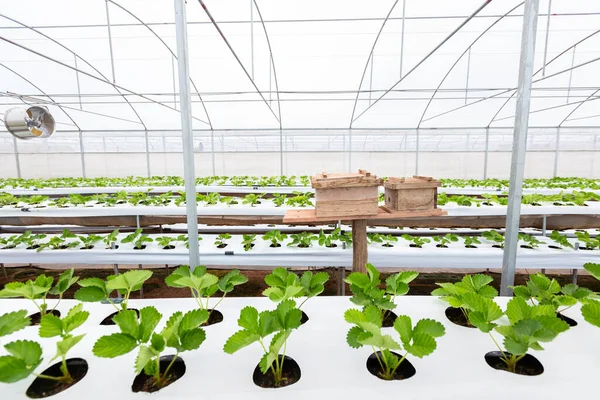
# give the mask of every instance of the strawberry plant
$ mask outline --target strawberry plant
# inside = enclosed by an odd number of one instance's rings
[[[104,236],[102,240],[105,245],[107,249],[110,249],[112,245],[113,242],[114,244],[117,240],[117,237],[119,233],[119,231],[120,230],[116,229],[114,231],[109,234],[105,236]]]
[[[22,243],[26,245],[28,249],[35,249],[39,248],[41,244],[41,240],[45,239],[48,236],[45,234],[32,234],[32,231],[26,231],[16,239],[17,243],[18,244]]]
[[[584,301],[581,310],[583,318],[589,323],[598,327],[600,327],[600,301],[596,298],[598,298],[598,293],[594,294],[596,299],[587,299],[588,300]],[[600,264],[586,263],[584,266],[585,270],[598,280],[600,280]]]
[[[346,338],[349,346],[353,348],[359,348],[363,346],[370,346],[378,363],[379,369],[377,376],[385,380],[393,380],[397,369],[405,361],[408,354],[421,358],[431,354],[435,351],[437,344],[435,339],[445,334],[445,328],[440,322],[430,319],[421,319],[413,326],[410,316],[402,315],[395,319],[393,326],[399,337],[399,342],[390,336],[382,333],[382,314],[376,306],[370,305],[361,310],[351,308],[344,313],[344,319],[354,326],[349,330]],[[391,350],[404,350],[404,355],[400,356]]]
[[[324,246],[329,248],[333,248],[338,246],[333,242],[338,239],[340,229],[336,228],[331,234],[326,234],[322,229],[320,232],[317,240],[320,246]]]
[[[173,249],[176,247],[171,243],[175,242],[175,238],[168,236],[161,236],[163,237],[158,237],[156,238],[156,242],[165,250]]]
[[[424,244],[432,242],[431,241],[431,240],[427,238],[418,236],[412,236],[408,234],[403,234],[401,237],[406,240],[412,242],[411,246],[409,247],[421,248]]]
[[[579,241],[584,243],[585,245],[586,246],[582,249],[589,250],[593,250],[600,247],[600,239],[596,238],[592,238],[589,233],[590,232],[584,231],[583,232],[577,231],[579,232],[575,232],[575,234]]]
[[[407,294],[409,290],[408,284],[414,280],[419,274],[413,271],[406,271],[397,273],[389,276],[386,280],[386,284],[384,289],[380,289],[381,282],[379,271],[371,264],[367,262],[366,267],[367,273],[355,272],[351,273],[344,281],[350,285],[350,289],[353,295],[349,300],[353,303],[362,307],[375,306],[380,310],[385,326],[391,326],[392,321],[395,316],[391,311],[397,306],[394,302],[396,296],[401,296]]]
[[[257,195],[258,194],[251,193],[246,195],[242,201],[243,204],[250,204],[251,208],[258,204],[261,204],[260,200],[265,194],[265,193]]]
[[[141,308],[139,320],[133,310],[121,310],[113,319],[119,328],[120,332],[100,337],[93,347],[93,352],[96,356],[104,358],[114,358],[128,353],[139,347],[139,351],[135,361],[134,369],[136,374],[145,373],[152,381],[152,387],[147,391],[152,392],[159,390],[177,379],[171,376],[170,372],[180,353],[198,349],[206,337],[205,331],[199,326],[208,320],[208,312],[204,310],[193,310],[184,314],[179,311],[171,315],[162,331],[158,332],[155,330],[162,316],[153,306]],[[167,347],[175,349],[175,354],[165,368],[161,365],[161,354]]]
[[[286,194],[277,193],[273,193],[273,202],[276,207],[279,207],[285,204],[287,196]]]
[[[308,176],[304,175],[302,176],[300,176],[300,182],[302,186],[309,186],[310,184],[310,178]]]
[[[448,309],[445,314],[453,322],[465,326],[472,327],[469,319],[469,315],[472,310],[463,297],[469,293],[473,293],[488,299],[493,299],[498,296],[498,291],[493,287],[489,285],[493,281],[492,277],[480,273],[475,275],[465,275],[461,281],[454,283],[435,283],[441,287],[432,291],[430,295],[439,296],[441,300],[445,301],[455,310],[459,310],[461,314],[457,314]]]
[[[83,310],[83,304],[78,304],[72,308],[63,319],[49,314],[42,317],[40,325],[39,334],[41,338],[61,337],[57,344],[57,352],[51,361],[57,358],[61,358],[60,372],[62,376],[53,376],[42,374],[34,374],[35,369],[42,363],[42,348],[37,342],[26,340],[19,340],[9,343],[4,346],[10,355],[0,356],[0,382],[11,383],[19,381],[33,374],[42,379],[71,384],[75,381],[69,370],[67,356],[68,351],[81,341],[85,334],[73,336],[72,331],[79,327],[87,320],[89,313]],[[25,321],[21,319],[18,323],[22,325]]]
[[[38,276],[35,280],[29,280],[25,283],[21,282],[12,282],[5,285],[4,289],[0,290],[0,298],[24,298],[32,301],[38,310],[41,317],[49,313],[54,313],[64,294],[74,283],[78,281],[78,277],[73,277],[74,269],[70,269],[62,272],[53,286],[54,278],[43,274]],[[47,298],[48,294],[59,296],[55,307],[48,311]],[[38,305],[38,299],[40,302]]]
[[[297,308],[301,308],[307,300],[320,294],[324,291],[324,284],[329,280],[329,276],[326,272],[321,272],[314,274],[310,271],[305,271],[300,278],[294,273],[280,267],[274,269],[272,273],[265,276],[265,282],[269,287],[263,291],[263,295],[268,297],[272,302],[281,302],[292,298],[307,297]]]
[[[220,199],[220,194],[217,192],[210,192],[212,193],[208,193],[204,198],[204,202],[205,202],[207,206],[210,205],[215,205],[219,203]]]
[[[134,232],[128,235],[120,241],[123,243],[133,243],[133,250],[141,250],[146,247],[145,243],[153,242],[154,240],[150,238],[148,234],[142,234],[143,230],[141,227]]]
[[[290,237],[293,241],[287,244],[290,247],[294,246],[302,248],[307,248],[311,246],[313,241],[318,240],[318,237],[310,232],[303,232],[296,234],[291,234]]]
[[[539,245],[545,243],[541,241],[540,241],[536,238],[534,236],[519,232],[518,235],[518,240],[524,242],[525,244],[520,247],[533,249],[539,247]]]
[[[14,236],[6,237],[0,237],[0,245],[2,245],[1,249],[5,250],[6,249],[12,249],[14,248],[20,243],[18,239],[20,237],[17,235],[12,235]]]
[[[295,383],[283,377],[284,365],[291,362],[286,356],[287,346],[287,341],[292,332],[300,326],[302,314],[293,300],[289,299],[279,303],[274,311],[264,311],[260,313],[253,307],[247,306],[241,310],[238,324],[242,329],[238,331],[228,338],[223,348],[225,353],[232,354],[258,341],[264,353],[260,360],[259,365],[260,372],[264,375],[268,373],[274,387],[286,386]],[[265,340],[272,335],[271,341]]]
[[[238,204],[238,202],[236,198],[231,196],[223,196],[220,198],[220,202],[225,204],[228,206]]]
[[[482,232],[482,237],[489,241],[496,243],[497,244],[492,247],[494,247],[504,248],[504,241],[505,239],[503,235],[494,230],[490,230],[492,231],[486,231]]]
[[[458,242],[459,239],[457,235],[449,233],[443,236],[433,236],[433,240],[439,244],[435,246],[437,247],[442,248],[447,248],[449,243],[454,242]]]
[[[520,285],[512,287],[515,296],[520,297],[534,304],[547,305],[551,305],[559,316],[563,312],[575,305],[579,302],[583,302],[595,294],[587,288],[582,288],[575,284],[568,284],[562,287],[555,279],[551,279],[540,272],[530,275],[526,285]],[[572,326],[576,325],[573,320],[570,325]],[[565,316],[560,319],[565,319]]]
[[[254,247],[256,239],[256,235],[254,234],[243,234],[242,239],[242,243],[244,250],[244,251],[248,251],[252,249]]]
[[[81,249],[85,250],[92,249],[95,247],[95,243],[98,243],[103,241],[103,237],[99,235],[93,234],[89,234],[91,235],[82,235],[78,236],[79,241],[84,245]]]
[[[131,293],[140,290],[145,281],[149,279],[152,275],[152,271],[142,270],[131,270],[122,274],[116,275],[109,275],[105,281],[99,278],[87,278],[78,281],[78,285],[82,287],[74,295],[75,299],[84,302],[106,302],[112,305],[117,311],[126,310]],[[120,304],[120,309],[110,297],[115,290],[119,292],[124,296]]]
[[[466,248],[475,248],[478,247],[474,245],[479,244],[481,244],[480,240],[475,236],[463,236],[462,238],[464,242]]]
[[[272,230],[274,231],[269,231],[265,233],[262,237],[262,239],[267,241],[271,241],[270,247],[281,247],[281,243],[286,239],[287,239],[287,234],[283,233],[282,233],[278,230]]]
[[[469,315],[469,322],[483,332],[489,334],[494,344],[498,347],[500,360],[504,364],[502,368],[514,373],[519,373],[519,362],[526,356],[529,349],[542,350],[541,342],[550,342],[563,332],[569,329],[569,325],[557,317],[554,308],[549,305],[539,305],[531,306],[521,297],[515,297],[508,302],[506,312],[510,325],[500,325],[495,322],[505,314],[493,300],[474,293],[468,293],[462,297],[471,311]],[[493,329],[504,337],[504,349],[500,346],[492,334]]]
[[[229,244],[225,241],[231,239],[232,237],[230,234],[226,233],[220,233],[216,238],[214,244],[217,248],[224,248]]]
[[[235,269],[226,274],[220,279],[215,275],[208,273],[205,266],[198,266],[191,271],[189,266],[183,265],[174,270],[172,274],[165,278],[165,282],[168,286],[178,288],[189,288],[192,296],[196,301],[200,309],[205,309],[212,313],[229,292],[230,294],[236,286],[246,283],[248,279],[245,275],[241,274],[239,270]],[[212,309],[209,309],[209,303],[210,297],[216,293],[218,290],[223,294],[219,300]],[[205,304],[202,302],[205,297]]]
[[[556,246],[550,246],[548,247],[567,248],[572,248],[574,247],[569,241],[566,234],[565,235],[561,235],[559,231],[555,230],[554,230],[549,237],[552,240],[556,243]]]
[[[286,200],[286,204],[291,207],[315,207],[311,200],[312,193],[310,192],[304,193],[295,191],[292,193],[296,196],[288,197]]]

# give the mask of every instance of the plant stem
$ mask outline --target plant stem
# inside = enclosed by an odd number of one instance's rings
[[[300,309],[304,303],[307,303],[305,302],[309,299],[308,295],[305,300],[298,306],[298,309]]]
[[[175,356],[174,356],[169,364],[166,369],[161,380],[166,381],[166,380],[168,377],[168,373],[176,360],[177,360],[179,352],[176,352]]]
[[[406,352],[402,358],[400,360],[397,366],[390,371],[390,377],[394,377],[393,376],[397,369],[402,363],[406,358],[406,357],[408,354],[408,352]]]
[[[62,367],[61,369],[63,373],[63,379],[67,381],[68,382],[72,382],[73,380],[69,372],[66,361],[66,355],[63,354],[62,357]]]
[[[387,363],[384,367],[384,363],[377,354],[377,351],[374,346],[371,346],[374,354],[381,368],[381,369],[384,373],[385,374],[387,370]]]
[[[213,306],[211,313],[212,313],[223,300],[226,296],[226,293],[224,293],[220,300]],[[209,312],[209,316],[210,318],[210,314]]]
[[[51,380],[56,381],[62,381],[66,379],[63,377],[57,377],[41,374],[36,374],[34,373],[35,376],[39,378]]]
[[[163,383],[161,379],[160,370],[160,357],[157,357],[156,360],[156,370],[153,377],[155,381],[159,386],[163,386]]]
[[[505,360],[507,357],[505,353],[502,349],[498,344],[493,336],[491,332],[488,332],[492,340],[497,347],[500,350]]]

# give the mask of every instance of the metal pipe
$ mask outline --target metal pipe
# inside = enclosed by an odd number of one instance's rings
[[[80,151],[81,159],[82,177],[86,179],[87,174],[86,173],[85,156],[83,141],[82,131],[80,129],[79,134],[79,139]]]
[[[147,176],[150,177],[151,177],[151,169],[150,164],[151,166],[150,159],[149,142],[149,138],[148,131],[145,131],[145,151],[146,155],[147,171]]]
[[[554,163],[553,176],[557,178],[558,172],[558,163],[560,144],[560,127],[556,128],[557,132],[556,133],[556,139],[555,156]]]
[[[105,1],[106,15],[107,21],[108,37],[110,56],[111,65],[112,77],[112,82],[116,84],[115,72],[114,59],[112,41],[112,37],[110,20],[109,11],[108,1]]]
[[[509,196],[506,221],[505,246],[503,255],[502,266],[501,289],[499,293],[503,296],[509,296],[513,293],[509,286],[514,286],[514,278],[518,245],[518,236],[522,195],[522,188],[524,173],[531,90],[535,52],[535,46],[539,5],[539,0],[525,0],[521,47],[516,114],[514,132],[509,191]]]
[[[17,174],[17,176],[20,180],[22,177],[20,164],[20,160],[18,148],[18,144],[16,139],[13,135],[13,142],[15,159]]]
[[[403,60],[404,48],[405,26],[405,16],[406,4],[406,0],[403,0],[402,15],[402,19],[401,38],[400,59],[400,79],[402,78]]]
[[[483,179],[487,179],[488,166],[488,162],[489,142],[489,128],[490,127],[486,128],[485,141],[484,163],[483,175]]]
[[[471,55],[471,51],[472,47],[469,47],[468,53],[467,64],[466,78],[465,91],[465,104],[467,104],[468,98],[469,79],[470,71]]]
[[[417,128],[416,133],[416,143],[415,162],[415,175],[419,175],[419,137],[420,129]]]
[[[198,228],[197,212],[194,157],[191,106],[191,97],[189,83],[189,69],[188,48],[186,8],[185,0],[174,0],[175,7],[176,32],[178,63],[178,67],[182,132],[186,205],[189,251],[189,265],[192,270],[200,264],[199,255]]]
[[[253,13],[253,0],[250,0],[250,14],[251,46],[251,76],[253,80],[254,78],[254,30],[253,26],[254,22]]]
[[[76,74],[76,80],[78,96],[79,103],[80,109],[83,109],[82,104],[82,100],[80,86],[79,74],[76,70],[75,76]],[[78,68],[77,61],[77,57],[74,53],[74,63],[76,68]]]
[[[567,94],[566,103],[570,102],[569,101],[571,89],[571,85],[572,81],[573,70],[571,70],[569,74],[569,81]],[[575,67],[574,66],[575,57],[576,51],[576,45],[573,49],[572,59],[571,68]]]
[[[543,76],[545,76],[546,63],[549,38],[550,25],[551,13],[552,0],[549,0],[548,7],[547,20],[545,38],[544,54],[543,58],[542,75]]]

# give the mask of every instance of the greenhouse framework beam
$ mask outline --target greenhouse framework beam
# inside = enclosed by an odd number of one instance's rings
[[[178,67],[180,95],[180,110],[182,130],[182,144],[186,199],[186,207],[188,234],[189,252],[189,267],[193,269],[200,264],[199,256],[198,225],[196,197],[194,156],[191,105],[191,99],[189,73],[189,69],[186,8],[185,0],[174,0],[175,8],[176,32]]]
[[[509,296],[513,293],[510,287],[514,285],[514,278],[516,263],[522,194],[522,190],[527,142],[527,135],[531,97],[531,89],[533,78],[533,71],[535,55],[535,46],[539,5],[539,0],[525,0],[519,71],[518,90],[511,162],[511,168],[506,223],[505,244],[503,256],[500,295]]]

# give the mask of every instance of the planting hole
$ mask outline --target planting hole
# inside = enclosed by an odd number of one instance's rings
[[[416,370],[412,364],[407,360],[409,359],[404,359],[400,365],[397,368],[393,375],[393,380],[402,380],[410,378],[416,374]],[[380,364],[377,357],[381,358],[381,351],[376,353],[372,353],[368,358],[366,364],[367,370],[373,375],[380,379],[385,380],[382,376],[383,372]],[[394,355],[400,359],[402,359],[402,356],[394,352],[390,352]]]
[[[153,377],[147,375],[142,371],[140,374],[136,376],[131,387],[133,392],[143,392],[152,393],[158,391],[167,386],[175,382],[185,374],[186,370],[185,362],[181,357],[177,357],[170,369],[169,374],[162,385],[157,385]],[[175,356],[172,355],[161,356],[159,361],[160,369],[160,373],[163,374]]]
[[[42,313],[39,312],[29,315],[29,317],[31,320],[30,326],[39,325],[41,320],[41,314]],[[49,314],[53,315],[57,317],[60,317],[61,315],[60,311],[56,310],[52,310],[47,312],[47,314]]]
[[[253,382],[258,386],[264,388],[275,388],[289,386],[299,381],[301,377],[301,371],[297,362],[289,356],[282,356],[280,353],[278,361],[283,364],[282,379],[280,385],[276,387],[276,384],[272,369],[269,369],[266,374],[262,373],[258,364],[256,367],[253,374]]]
[[[470,323],[465,315],[460,308],[448,307],[445,311],[446,317],[453,323],[457,325],[470,328],[475,328]]]
[[[208,326],[216,324],[222,322],[224,318],[222,313],[217,310],[210,309],[206,310],[209,312],[209,317],[207,321],[200,325],[203,326]]]
[[[84,359],[78,358],[72,358],[66,360],[68,370],[73,380],[69,383],[62,381],[58,381],[41,378],[36,378],[29,387],[26,392],[27,397],[36,399],[48,397],[59,393],[74,385],[84,378],[88,370],[88,364]],[[63,375],[60,369],[62,363],[60,362],[54,364],[42,372],[42,375],[58,377]]]
[[[393,327],[394,323],[397,318],[397,316],[393,311],[389,310],[385,310],[383,315],[382,326],[382,327],[386,328],[387,327]]]
[[[118,312],[114,312],[106,317],[100,324],[101,325],[115,325],[115,324],[112,318],[121,311],[116,311]],[[135,311],[137,315],[138,319],[140,315],[140,313],[138,309],[128,308],[128,310]]]
[[[485,360],[489,366],[497,370],[501,370],[521,375],[532,376],[541,375],[544,371],[543,366],[539,360],[530,354],[526,354],[522,359],[517,362],[515,372],[508,371],[507,365],[502,358],[504,354],[498,351],[487,352],[485,356]],[[512,355],[512,354],[508,352],[503,353],[508,357]]]
[[[577,321],[561,314],[562,313],[556,313],[556,316],[563,321],[567,323],[570,327],[574,327],[578,325]]]
[[[309,319],[308,315],[303,312],[305,311],[301,311],[302,313],[301,321],[301,325],[307,322]]]

